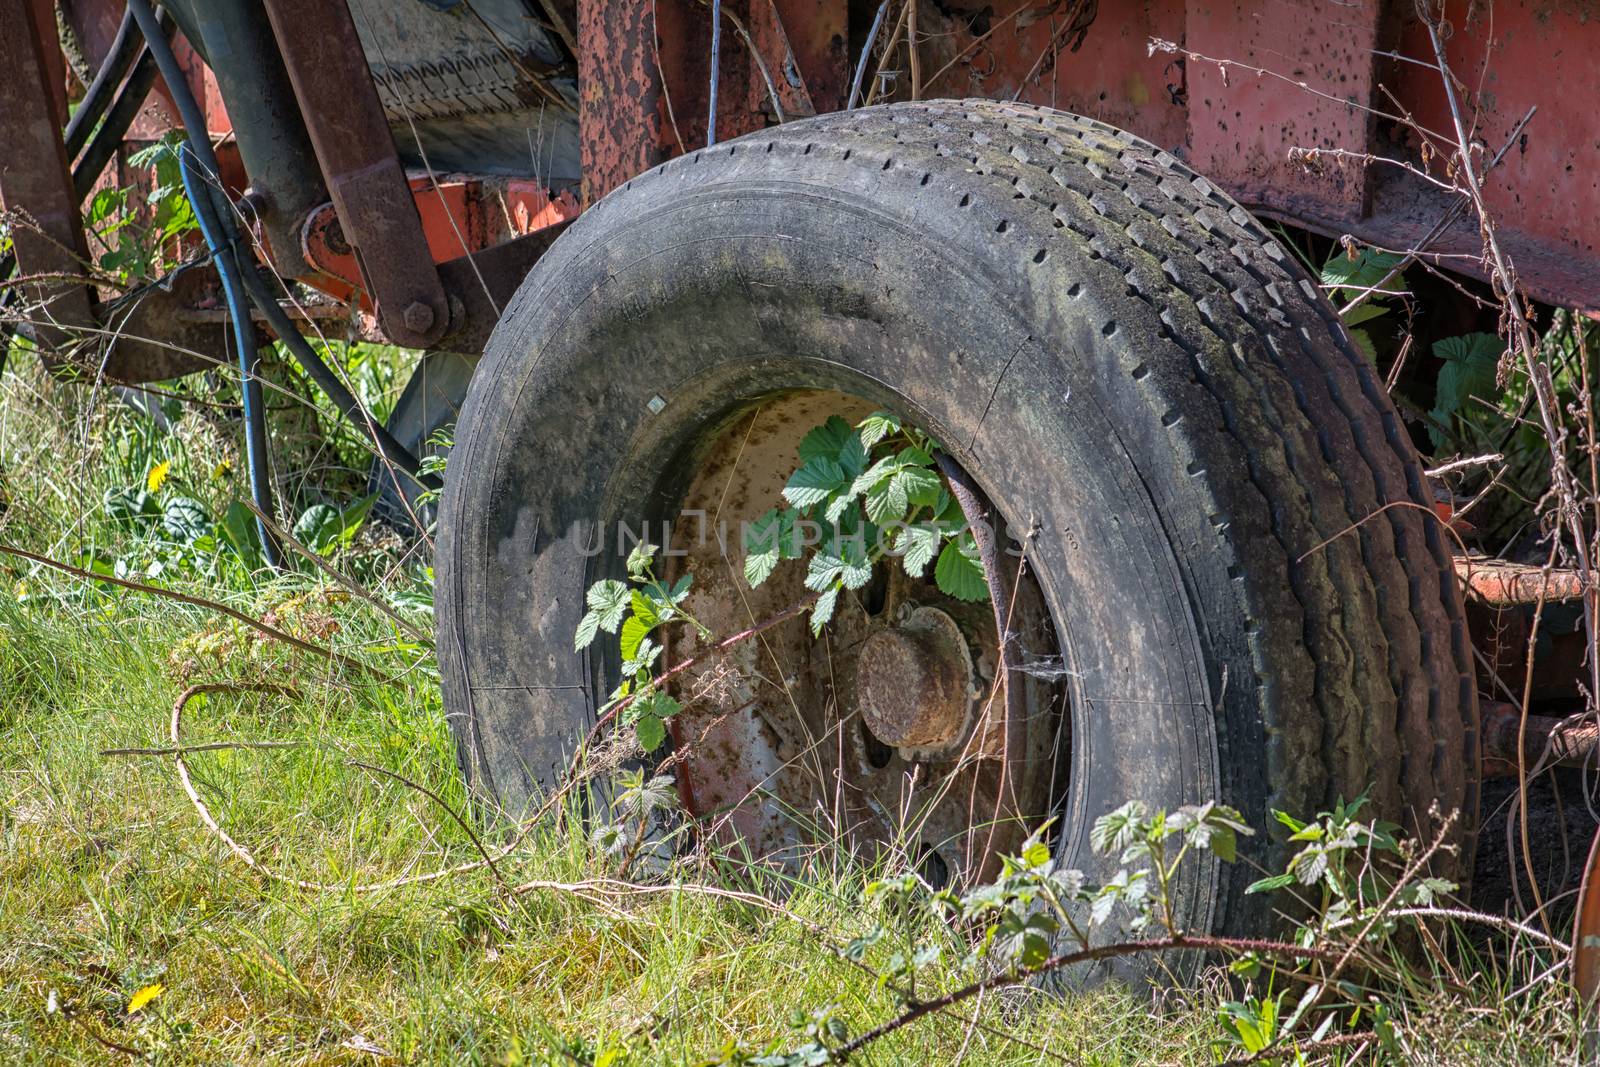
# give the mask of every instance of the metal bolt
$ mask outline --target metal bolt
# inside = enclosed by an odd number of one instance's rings
[[[414,301],[404,309],[402,319],[407,330],[418,335],[426,334],[433,325],[435,320],[435,314],[432,308],[422,301]]]

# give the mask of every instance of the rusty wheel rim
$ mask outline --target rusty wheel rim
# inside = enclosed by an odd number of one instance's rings
[[[1055,627],[1040,590],[1026,571],[1005,580],[1006,662],[1012,664],[1009,701],[996,620],[999,604],[960,602],[939,592],[931,574],[912,580],[896,562],[883,561],[868,586],[844,598],[823,637],[814,640],[803,617],[782,624],[685,673],[677,694],[685,706],[671,723],[681,794],[704,842],[726,854],[794,865],[820,844],[839,843],[867,861],[888,857],[911,863],[934,885],[963,883],[995,874],[1000,861],[1046,820],[1065,787],[1066,697],[1060,671],[1036,665],[1060,664]],[[833,392],[797,392],[765,399],[694,451],[697,463],[666,545],[669,571],[695,575],[687,609],[715,635],[736,634],[804,599],[804,562],[788,560],[757,590],[744,582],[742,526],[777,504],[805,432],[834,414],[856,422],[875,408],[867,401]],[[685,628],[667,638],[667,656],[679,662],[702,650],[695,634]]]

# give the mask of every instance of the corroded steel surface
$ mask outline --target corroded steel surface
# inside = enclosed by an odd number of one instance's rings
[[[1560,602],[1579,599],[1583,596],[1584,586],[1578,571],[1560,568],[1546,569],[1538,566],[1478,557],[1458,557],[1456,561],[1457,574],[1471,597],[1491,606],[1502,607]]]
[[[1553,766],[1580,767],[1594,760],[1600,741],[1600,725],[1580,707],[1568,716],[1529,715],[1525,721],[1515,705],[1499,701],[1480,701],[1483,772],[1486,777],[1517,775],[1520,767],[1531,769],[1542,760]],[[1518,762],[1519,740],[1523,759]]]
[[[1013,848],[1050,808],[1062,710],[1055,685],[1029,674],[1022,677],[1023,730],[1009,753],[998,643],[990,604],[957,602],[941,594],[930,576],[911,580],[898,565],[885,560],[874,583],[843,596],[823,640],[814,640],[802,616],[686,671],[678,694],[687,707],[672,721],[673,737],[683,756],[679,784],[706,837],[726,842],[736,835],[751,854],[777,860],[793,857],[815,842],[839,838],[869,857],[876,849],[903,850],[938,878],[975,876]],[[797,444],[807,431],[834,413],[851,420],[871,412],[870,404],[836,394],[807,393],[769,399],[708,445],[666,541],[675,572],[695,575],[686,610],[714,633],[737,632],[804,599],[804,562],[786,561],[754,591],[744,584],[741,527],[781,501],[781,489],[797,462]],[[1055,653],[1053,626],[1030,582],[1013,623],[1013,641],[1036,655]],[[699,644],[691,632],[671,635],[666,654],[674,661],[695,655]],[[928,637],[927,646],[874,664],[872,650],[904,652],[899,637]],[[1021,785],[1014,799],[1003,795],[1008,762]],[[888,706],[869,710],[866,690],[893,689],[878,696]],[[920,693],[937,707],[926,713],[913,707]],[[917,677],[918,664],[936,677]]]
[[[654,38],[658,25],[674,41],[688,29],[684,0],[656,0],[652,3],[618,2],[614,0],[578,0],[576,31],[580,40],[579,67],[582,182],[581,203],[586,207],[623,182],[676,154]],[[681,97],[672,104],[678,110],[689,102]]]
[[[0,39],[0,160],[0,206],[16,216],[10,230],[20,276],[38,279],[26,288],[30,298],[41,306],[33,318],[65,327],[60,329],[39,325],[37,337],[46,349],[64,349],[71,337],[71,328],[93,326],[89,287],[70,279],[83,276],[88,254],[62,135],[61,113],[55,103],[61,55],[54,43],[54,17],[49,4],[44,5],[51,22],[40,24],[33,0],[0,0],[0,23],[8,28]]]
[[[1369,167],[1336,164],[1309,169],[1289,158],[1292,147],[1367,153],[1371,120],[1361,103],[1374,102],[1375,50],[1379,42],[1380,0],[1347,0],[1334,7],[1321,0],[1278,0],[1269,8],[1257,0],[1191,0],[1186,6],[1185,48],[1200,55],[1237,62],[1238,68],[1193,59],[1187,63],[1188,133],[1191,165],[1244,201],[1292,208],[1296,201],[1311,200],[1345,217],[1361,217],[1367,206]],[[1249,67],[1281,71],[1296,84],[1255,74]]]
[[[364,284],[387,335],[400,346],[426,347],[449,327],[450,308],[427,244],[349,8],[343,0],[266,0],[269,18],[345,236],[360,261]]]
[[[1590,849],[1580,890],[1574,924],[1572,962],[1572,977],[1582,1008],[1589,1014],[1587,1038],[1592,1055],[1594,1038],[1592,1014],[1600,997],[1600,832],[1596,833]]]

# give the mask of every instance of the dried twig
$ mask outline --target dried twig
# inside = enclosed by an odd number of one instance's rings
[[[111,576],[98,574],[10,545],[0,544],[0,552],[29,560],[91,582],[102,582],[207,609],[227,616],[267,636],[350,669],[385,677],[377,668],[329,649],[303,640],[219,602],[165,588],[143,584]]]

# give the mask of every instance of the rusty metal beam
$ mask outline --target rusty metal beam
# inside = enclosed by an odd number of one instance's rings
[[[384,331],[397,345],[426,348],[449,328],[449,303],[429,249],[348,4],[341,0],[264,0],[271,25],[346,240],[355,248],[364,281]]]
[[[53,68],[46,48],[45,27],[38,21],[33,0],[0,0],[0,22],[10,30],[0,36],[0,146],[0,205],[11,215],[11,233],[20,277],[37,279],[26,290],[44,323],[35,325],[36,340],[48,351],[60,356],[72,337],[72,330],[93,325],[91,298],[84,269],[88,255],[51,84]],[[52,17],[48,41],[54,46],[54,22]],[[59,48],[54,49],[59,67]]]
[[[1544,757],[1551,766],[1581,767],[1593,759],[1600,744],[1600,724],[1580,710],[1569,716],[1528,715],[1525,728],[1517,708],[1509,703],[1480,700],[1483,772],[1486,777],[1513,776],[1518,773],[1518,740],[1522,737],[1523,766],[1532,768]]]
[[[576,12],[579,47],[579,112],[582,178],[581,204],[586,208],[625,181],[675,155],[674,121],[688,143],[687,119],[698,110],[683,93],[686,80],[661,69],[668,55],[658,56],[657,34],[664,45],[688,32],[684,0],[658,0],[653,4],[608,0],[578,0]],[[680,92],[671,101],[671,119],[662,86],[667,83]]]

